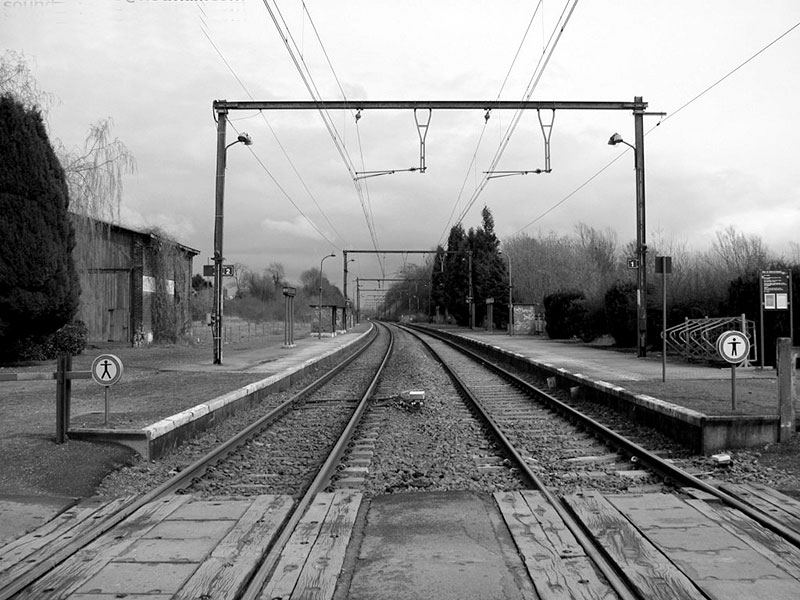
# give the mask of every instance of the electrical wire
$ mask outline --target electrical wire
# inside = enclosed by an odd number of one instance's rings
[[[309,196],[333,231],[345,245],[347,241],[335,228],[298,171],[274,130],[262,111],[258,111],[278,145]],[[331,245],[338,248],[336,244],[331,241],[314,222],[299,206],[279,183],[253,149],[249,148],[251,153],[267,174],[303,218]],[[252,100],[253,96],[209,34],[205,27],[200,27],[203,33],[220,58],[248,97]]]
[[[473,153],[457,196],[439,239],[439,244],[441,244],[447,234],[449,227],[467,184],[470,173],[473,169],[477,161],[477,156],[487,129],[490,113],[487,111],[484,124],[477,142],[475,150]],[[499,100],[520,54],[539,10],[542,6],[544,0],[539,0],[535,8],[509,67],[499,89],[495,99]]]
[[[533,71],[521,101],[528,101],[535,90],[548,65],[568,23],[577,5],[578,0],[567,0],[557,21]],[[494,155],[487,171],[493,171],[502,157],[525,110],[520,108],[516,110]],[[482,177],[481,182],[477,185],[453,226],[462,223],[467,214],[485,189],[489,180],[488,173]],[[450,228],[449,221],[440,237],[439,243],[441,244],[444,238],[444,233]]]
[[[535,90],[546,68],[577,5],[577,0],[574,0],[568,13],[569,1],[565,6],[554,28],[548,41],[549,51],[542,54],[532,75],[523,100],[528,101]],[[487,171],[495,170],[506,149],[524,113],[524,109],[517,109],[514,114],[502,141],[495,154]],[[484,190],[489,180],[488,174],[483,177],[481,183],[475,191],[455,224],[461,223]]]
[[[281,185],[268,169],[261,159],[254,151],[251,145],[246,145],[251,154],[267,175],[290,203],[294,206],[318,234],[332,246],[340,250],[333,241],[331,241],[321,229],[310,219],[308,219],[300,208],[294,201],[289,194]],[[241,134],[231,122],[231,126],[237,134]]]
[[[380,246],[378,239],[368,186],[363,186],[356,176],[356,169],[344,143],[328,111],[322,103],[322,97],[311,73],[276,2],[274,13],[267,0],[263,0],[264,3],[305,86],[313,100],[319,104],[318,109],[325,125],[352,179],[364,214],[367,227],[374,248],[378,253]],[[303,8],[343,98],[347,102],[346,95],[311,15],[303,1]],[[359,146],[363,166],[363,152],[361,148],[359,132]],[[384,267],[379,257],[379,263],[383,272]],[[282,29],[277,17],[280,17],[280,21],[286,30]],[[296,58],[295,53],[299,55],[300,59]],[[358,119],[356,125],[358,132]]]
[[[799,21],[763,47],[717,80],[680,106],[674,111],[670,112],[655,125],[644,133],[645,137],[668,120],[695,102],[720,84],[786,36],[800,26]],[[578,193],[630,150],[628,148],[596,172],[576,188],[531,221],[516,231],[511,235],[517,235],[546,216]]]

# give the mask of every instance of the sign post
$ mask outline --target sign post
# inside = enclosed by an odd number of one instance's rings
[[[122,362],[117,356],[110,354],[104,354],[96,357],[91,366],[91,375],[93,380],[98,384],[104,386],[105,395],[104,412],[105,419],[104,423],[107,427],[109,419],[109,388],[121,379],[123,372],[123,366]]]
[[[282,291],[285,299],[284,304],[284,343],[283,348],[295,348],[294,337],[294,299],[296,295],[296,288],[288,286],[283,286]]]
[[[718,354],[727,362],[731,364],[731,407],[732,411],[736,411],[736,366],[746,360],[750,352],[750,341],[746,334],[738,331],[727,331],[720,335],[716,344]]]

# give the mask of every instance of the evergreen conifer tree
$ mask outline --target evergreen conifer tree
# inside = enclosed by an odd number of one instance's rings
[[[9,95],[0,96],[0,337],[5,352],[24,339],[46,335],[57,330],[72,319],[78,307],[80,290],[72,255],[75,239],[74,229],[68,214],[69,197],[64,171],[52,148],[40,112],[28,109]]]

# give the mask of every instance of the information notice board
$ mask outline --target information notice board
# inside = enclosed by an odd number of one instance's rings
[[[764,312],[789,310],[789,337],[792,338],[793,326],[791,271],[785,270],[762,270],[760,274],[760,318],[761,366],[764,367]]]

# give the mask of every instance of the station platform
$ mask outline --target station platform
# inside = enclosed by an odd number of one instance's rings
[[[364,323],[346,332],[319,337],[309,336],[296,339],[293,346],[287,347],[278,342],[261,344],[256,348],[240,349],[225,346],[222,365],[212,365],[212,352],[205,352],[199,360],[177,359],[158,366],[160,371],[226,374],[251,374],[254,382],[146,425],[140,429],[122,429],[69,427],[69,439],[117,443],[130,447],[147,459],[153,459],[207,426],[210,421],[224,418],[240,405],[249,401],[252,396],[286,388],[297,378],[314,369],[338,362],[349,349],[365,340],[371,327],[370,323]],[[82,499],[74,497],[11,493],[0,495],[0,547],[24,533],[51,522],[58,516],[68,512]],[[136,403],[116,402],[115,409],[117,413],[136,409]],[[92,358],[80,357],[84,361]]]
[[[731,449],[762,446],[779,440],[781,424],[776,370],[771,367],[737,366],[734,374],[730,365],[691,363],[670,355],[664,362],[660,352],[638,357],[634,349],[619,349],[570,341],[552,340],[543,336],[517,335],[458,327],[431,326],[439,331],[458,337],[504,361],[546,377],[553,385],[618,408],[640,422],[652,426],[702,454],[711,454]]]
[[[504,332],[489,332],[464,328],[445,328],[444,330],[516,353],[529,359],[550,364],[574,373],[580,373],[588,377],[610,381],[628,382],[647,381],[661,381],[663,374],[669,380],[730,380],[730,368],[702,363],[691,363],[677,357],[667,356],[666,369],[662,363],[661,352],[650,352],[644,357],[638,357],[634,349],[616,349],[609,346],[594,345],[571,341],[553,340],[541,335],[509,335]],[[776,379],[775,371],[771,367],[741,366],[737,368],[737,377],[741,379]]]
[[[291,347],[275,344],[260,345],[256,348],[223,353],[222,365],[213,365],[210,355],[199,361],[184,361],[160,367],[160,371],[210,373],[220,376],[233,373],[251,375],[251,382],[206,401],[197,404],[136,429],[69,427],[69,439],[118,443],[132,448],[147,460],[156,460],[181,443],[240,409],[275,391],[282,391],[312,371],[335,365],[358,346],[366,342],[371,326],[367,324],[333,336],[309,337],[300,339]]]

